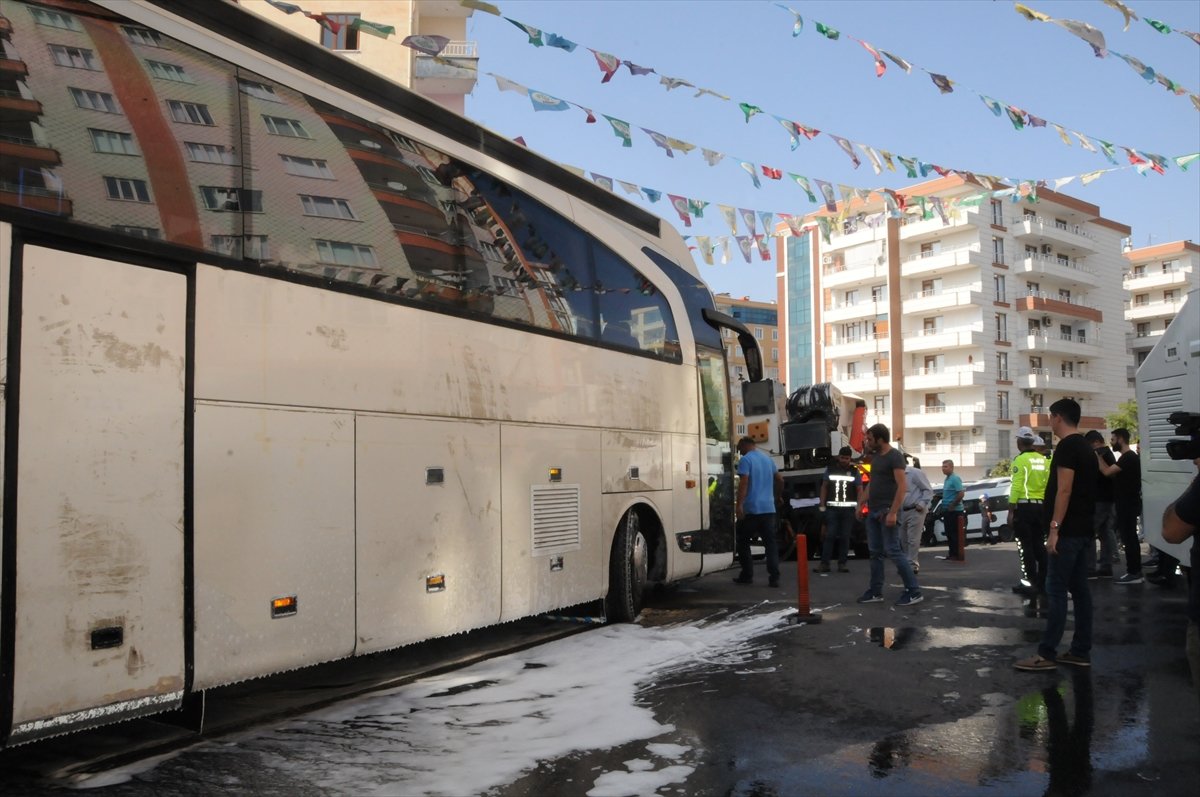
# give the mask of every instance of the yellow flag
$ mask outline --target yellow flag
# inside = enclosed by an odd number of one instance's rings
[[[1029,21],[1035,21],[1046,22],[1051,20],[1051,17],[1045,14],[1029,8],[1019,3],[1015,3],[1015,10]]]
[[[1079,176],[1082,184],[1086,185],[1098,178],[1109,170],[1099,170],[1091,172]]]

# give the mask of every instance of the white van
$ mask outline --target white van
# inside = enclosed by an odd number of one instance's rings
[[[998,477],[964,485],[964,495],[963,499],[966,515],[966,535],[968,539],[982,538],[982,531],[980,505],[983,496],[987,496],[990,510],[996,519],[991,524],[991,533],[999,535],[999,539],[1007,541],[1012,539],[1012,533],[1009,521],[1009,497],[1011,489],[1011,477]],[[947,543],[943,520],[938,510],[941,498],[941,486],[934,486],[934,497],[926,522],[925,544],[934,545]]]

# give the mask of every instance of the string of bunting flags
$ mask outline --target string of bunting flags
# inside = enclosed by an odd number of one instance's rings
[[[1059,26],[1081,39],[1090,45],[1096,57],[1102,59],[1111,54],[1123,60],[1132,69],[1151,85],[1159,84],[1177,96],[1188,95],[1196,109],[1200,111],[1200,96],[1142,62],[1134,56],[1123,54],[1109,48],[1102,32],[1088,23],[1076,20],[1054,18],[1019,3],[1014,4],[1016,12],[1030,21],[1045,22]],[[1170,28],[1161,23],[1157,23],[1165,28],[1170,33]]]
[[[1131,165],[1147,164],[1150,169],[1162,174],[1169,166],[1168,158],[1141,149],[1113,143],[1095,135],[1082,133],[980,93],[980,98],[996,117],[1006,116],[1016,130],[1051,125],[1065,145],[1072,147],[1071,134],[1084,150],[1102,155],[1111,165],[1118,165],[1116,150],[1125,150]],[[683,87],[696,89],[695,98],[708,95],[730,102],[730,97],[712,89],[700,87],[686,79],[659,74],[655,68],[635,64],[627,59],[584,46],[594,57],[602,73],[601,83],[608,83],[624,65],[632,76],[658,75],[660,84],[669,91]],[[887,150],[853,142],[842,136],[826,131],[826,135],[849,157],[854,168],[859,168],[862,162],[855,147],[864,155],[877,175],[883,170],[896,171],[894,158],[905,165],[910,177],[917,177],[910,163],[920,160],[898,158]],[[760,106],[747,102],[737,102],[746,122],[760,114],[774,118],[788,133],[792,150],[796,151],[801,139],[812,140],[822,133],[820,129],[766,111]],[[932,72],[888,51],[877,50],[867,42],[855,39],[876,58],[876,75],[882,75],[886,68],[884,56],[909,74],[914,68],[927,72],[943,93],[952,93],[957,82],[946,76]],[[530,44],[536,47],[549,47],[573,53],[580,45],[560,34],[547,32],[521,21],[502,17],[527,36]],[[645,130],[673,158],[673,149],[687,151],[694,147],[673,146],[681,140],[662,137],[652,131]],[[534,105],[536,110],[566,110],[572,104],[559,101]],[[835,40],[842,35],[837,30],[818,22],[817,29],[825,38]],[[627,124],[606,116],[628,147]],[[793,37],[804,27],[800,13],[781,5],[775,4],[794,15]],[[501,90],[522,90],[520,84],[504,79],[512,86]],[[589,122],[595,121],[591,111],[584,106],[575,105],[589,114]],[[757,183],[756,170],[746,169]],[[460,0],[465,6],[476,0]],[[773,172],[764,172],[766,176],[773,177]],[[537,92],[543,98],[550,96]]]
[[[1174,28],[1165,22],[1152,19],[1148,17],[1140,18],[1161,34],[1168,35],[1173,32],[1181,34],[1200,46],[1200,33]],[[1106,5],[1122,14],[1124,21],[1123,32],[1127,32],[1131,22],[1139,20],[1139,15],[1119,0],[1101,0]]]

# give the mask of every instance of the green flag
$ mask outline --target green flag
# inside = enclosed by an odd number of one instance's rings
[[[351,27],[362,32],[382,38],[386,38],[396,33],[394,26],[377,23],[360,18],[356,18],[351,22]]]
[[[745,121],[748,123],[751,117],[762,112],[762,109],[756,106],[743,102],[738,104],[745,115]]]
[[[840,36],[840,32],[820,22],[816,22],[815,26],[818,33],[831,40],[838,40]]]
[[[1157,31],[1164,34],[1169,34],[1173,31],[1167,24],[1147,17],[1142,17],[1146,22]]]
[[[622,139],[624,147],[632,147],[631,131],[630,123],[605,115],[604,116],[610,123],[614,131],[614,135]]]

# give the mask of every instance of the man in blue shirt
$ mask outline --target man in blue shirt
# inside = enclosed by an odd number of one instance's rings
[[[737,467],[739,482],[736,508],[738,520],[737,531],[737,553],[742,572],[733,582],[740,584],[750,584],[753,580],[753,561],[750,550],[750,541],[755,537],[761,537],[765,549],[769,587],[779,587],[779,559],[776,538],[776,501],[782,496],[783,480],[771,458],[756,448],[755,440],[745,436],[738,441],[737,447],[740,457]]]
[[[963,498],[965,491],[961,477],[954,473],[954,461],[947,458],[942,465],[942,471],[945,477],[942,493],[942,501],[940,506],[943,513],[943,524],[948,543],[949,553],[947,559],[952,560],[958,560],[962,559],[962,553],[959,549],[959,540],[958,531],[960,522],[964,523],[965,529],[965,518]]]

